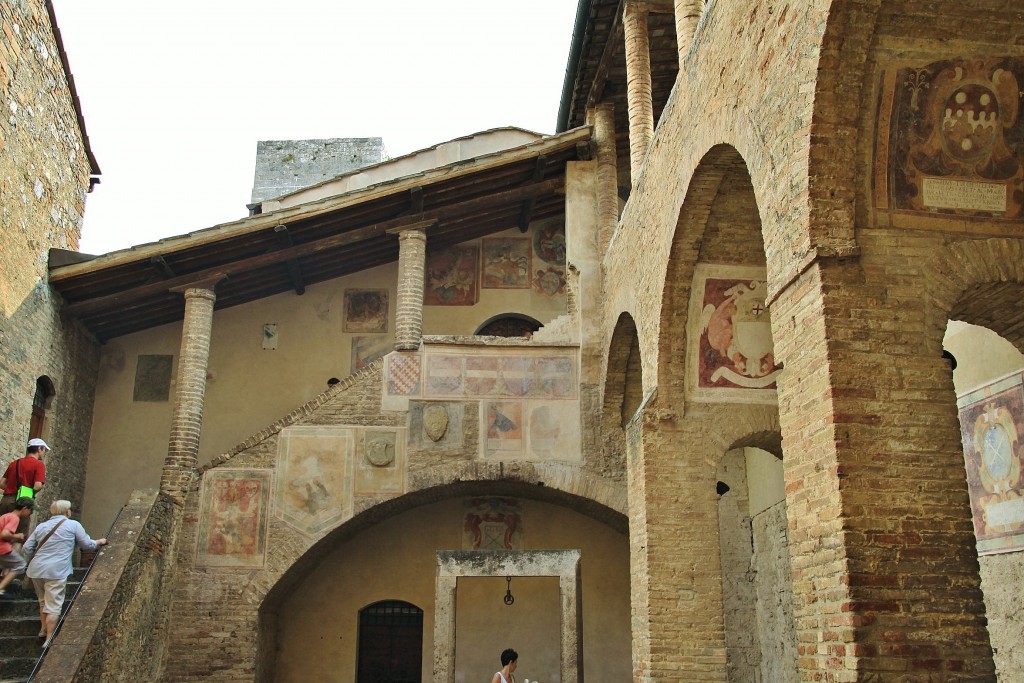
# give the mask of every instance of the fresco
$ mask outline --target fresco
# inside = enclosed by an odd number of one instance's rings
[[[386,394],[393,396],[407,396],[419,394],[421,359],[419,353],[393,353],[386,356],[385,365]]]
[[[1024,58],[951,59],[883,73],[875,166],[875,205],[879,208],[936,216],[1013,220],[1024,219],[1024,192],[1021,188],[1024,177],[1024,118],[1020,114],[1020,92],[1024,82]]]
[[[1021,478],[1022,462],[1024,458],[1024,386],[1022,373],[1018,372],[959,396],[958,403],[969,491],[979,555],[1024,550],[1024,485]]]
[[[564,270],[559,268],[549,266],[545,268],[536,270],[533,280],[534,290],[538,293],[548,297],[552,297],[565,294],[565,287],[567,283]]]
[[[531,257],[530,240],[526,238],[493,238],[482,240],[483,250],[483,267],[482,286],[486,288],[509,289],[527,289],[531,287]]]
[[[775,384],[782,367],[775,362],[770,318],[766,303],[767,288],[764,269],[701,264],[696,268],[692,289],[687,334],[688,341],[687,390],[697,400],[749,402],[772,402],[776,401]]]
[[[345,507],[351,505],[351,485],[350,466],[354,437],[352,430],[333,427],[289,427],[280,432],[277,466],[277,478],[275,515],[305,533],[318,534],[341,521]]]
[[[467,351],[443,349],[427,349],[424,361],[424,396],[431,398],[468,397],[491,398],[576,399],[577,373],[575,357],[571,350],[548,349],[526,352],[518,349],[500,353],[493,350]]]
[[[521,502],[511,498],[470,498],[464,502],[463,529],[463,550],[524,550],[523,539],[524,528]]]
[[[352,338],[351,367],[351,372],[358,372],[377,359],[381,358],[392,350],[394,343],[390,336],[373,335],[375,336],[356,336]]]
[[[424,305],[467,306],[474,305],[479,300],[479,246],[457,246],[435,251],[428,251],[425,264],[425,278]]]
[[[492,456],[496,454],[522,454],[524,450],[523,433],[524,435],[523,406],[522,402],[494,401],[483,401],[482,406],[486,437],[484,447],[485,455]]]
[[[560,222],[543,226],[535,231],[533,246],[535,255],[545,262],[557,266],[564,266],[566,262],[566,242],[564,224]]]
[[[387,331],[388,315],[388,291],[384,289],[346,289],[344,293],[344,316],[343,331],[351,333],[378,333]]]
[[[260,568],[265,562],[272,470],[212,469],[203,475],[196,558],[196,566],[221,567]]]

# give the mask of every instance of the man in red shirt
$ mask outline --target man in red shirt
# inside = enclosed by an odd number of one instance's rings
[[[6,591],[7,587],[15,577],[25,573],[26,569],[26,563],[20,553],[14,550],[12,542],[22,543],[25,539],[25,534],[16,532],[21,520],[26,520],[31,516],[34,506],[34,502],[32,498],[22,497],[15,502],[15,511],[0,515],[0,567],[6,572],[0,582],[0,600],[9,597]]]
[[[25,456],[14,461],[9,465],[0,481],[0,485],[3,489],[3,496],[0,500],[0,514],[12,512],[15,508],[15,503],[19,486],[29,486],[36,494],[43,487],[45,479],[45,466],[42,459],[46,453],[50,451],[49,447],[41,438],[33,438],[28,443]],[[29,521],[27,516],[21,519],[17,531],[22,534],[27,533]]]

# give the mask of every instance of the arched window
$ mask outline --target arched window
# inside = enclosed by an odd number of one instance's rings
[[[422,647],[423,611],[412,604],[400,601],[382,601],[369,605],[360,611],[357,683],[420,683],[422,667]]]
[[[529,337],[543,326],[540,322],[526,315],[513,313],[506,313],[491,318],[483,323],[474,334],[478,336],[523,337]]]
[[[42,376],[37,379],[35,392],[33,400],[29,438],[36,438],[42,436],[44,427],[46,412],[52,403],[52,398],[55,394],[55,389],[52,380],[46,376]]]

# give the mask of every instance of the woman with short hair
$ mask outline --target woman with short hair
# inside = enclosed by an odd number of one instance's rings
[[[43,648],[49,645],[63,606],[66,589],[67,577],[73,573],[72,556],[76,546],[84,551],[93,551],[107,543],[106,538],[91,539],[79,522],[70,519],[71,503],[66,500],[56,500],[50,506],[51,518],[36,527],[24,545],[25,556],[30,559],[27,574],[32,580],[38,598],[41,624],[39,637],[46,637]]]

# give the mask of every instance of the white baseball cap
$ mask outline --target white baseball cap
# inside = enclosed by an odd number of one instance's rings
[[[52,449],[47,445],[45,441],[40,438],[34,438],[29,440],[28,447],[42,447],[48,451]]]

